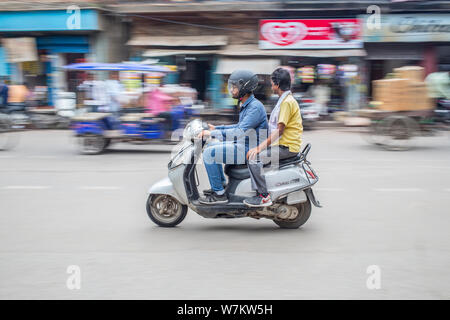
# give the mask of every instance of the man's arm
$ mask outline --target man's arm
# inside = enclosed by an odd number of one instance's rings
[[[228,137],[234,137],[239,138],[243,136],[249,129],[255,129],[261,123],[262,117],[266,117],[266,114],[261,113],[264,108],[259,108],[258,104],[255,104],[252,108],[247,111],[245,115],[239,123],[223,129],[219,129],[218,131],[214,130],[211,134],[222,135],[225,139],[228,135]]]
[[[247,159],[255,159],[258,154],[280,138],[283,133],[287,123],[288,123],[291,116],[291,105],[287,103],[283,102],[280,107],[279,118],[278,117],[277,129],[273,131],[269,137],[256,147],[250,150],[247,154]]]
[[[252,160],[250,159],[255,159],[257,155],[258,154],[272,144],[272,142],[276,142],[282,135],[284,131],[285,127],[285,124],[281,122],[280,121],[277,125],[277,129],[272,132],[269,137],[256,147],[248,151],[247,155],[247,159]]]
[[[232,129],[237,127],[239,125],[237,124],[233,124],[231,125],[225,125],[215,126],[215,129],[219,130]]]

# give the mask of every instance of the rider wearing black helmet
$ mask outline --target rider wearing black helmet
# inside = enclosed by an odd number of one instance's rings
[[[239,100],[240,111],[239,112],[239,123],[232,125],[215,126],[208,124],[210,130],[204,130],[200,133],[200,137],[212,136],[220,140],[220,142],[211,144],[203,151],[203,159],[211,187],[211,190],[206,190],[205,197],[201,197],[198,201],[204,204],[228,203],[228,198],[224,190],[225,178],[222,166],[223,163],[230,164],[244,164],[246,155],[249,149],[251,132],[255,134],[252,136],[256,139],[253,143],[259,144],[261,130],[267,130],[268,126],[267,117],[263,104],[254,97],[253,93],[256,89],[258,85],[258,76],[249,70],[236,70],[230,76],[228,82],[228,89],[233,98]]]
[[[228,89],[231,94],[233,98],[237,98],[241,99],[243,97],[248,94],[252,94],[256,89],[258,85],[258,79],[257,75],[250,71],[246,70],[238,70],[233,72],[230,76],[228,80]],[[233,90],[237,90],[237,92],[233,93]]]

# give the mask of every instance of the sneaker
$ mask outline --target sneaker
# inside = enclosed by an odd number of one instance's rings
[[[242,202],[246,205],[250,207],[264,207],[273,205],[271,200],[270,195],[268,195],[265,197],[261,194],[256,196],[249,198],[246,199]]]
[[[203,193],[205,196],[210,195],[214,192],[213,191],[212,189],[205,189],[207,190],[203,190]],[[227,182],[223,182],[222,184],[224,189],[226,189],[227,184],[225,183]]]
[[[200,197],[198,201],[202,204],[210,205],[226,203],[228,202],[228,198],[225,192],[223,195],[218,195],[218,194],[214,192],[210,194],[209,194],[204,197]]]

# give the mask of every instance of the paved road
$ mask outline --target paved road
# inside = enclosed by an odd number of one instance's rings
[[[237,219],[233,220],[207,220],[190,211],[185,221],[178,228],[166,229],[157,227],[147,218],[145,210],[146,190],[153,183],[166,176],[170,147],[117,145],[108,153],[97,156],[78,156],[69,131],[35,131],[23,133],[17,149],[0,152],[0,299],[55,299],[294,299],[367,299],[422,298],[450,299],[450,259],[450,139],[448,135],[421,139],[416,149],[406,152],[387,152],[368,145],[359,135],[343,130],[319,130],[305,133],[304,140],[312,143],[311,160],[320,177],[315,193],[325,208],[313,208],[312,216],[305,226],[297,230],[281,230],[270,220]],[[68,290],[66,283],[68,277],[67,268],[72,265],[79,266],[81,271],[81,290]],[[367,268],[373,265],[379,266],[381,289],[367,289]]]

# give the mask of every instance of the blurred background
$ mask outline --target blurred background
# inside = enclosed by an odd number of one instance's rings
[[[381,0],[327,1],[142,0],[0,1],[0,284],[0,298],[194,298],[331,299],[450,298],[449,279],[450,134],[450,1]],[[181,227],[170,230],[155,227],[145,215],[146,189],[166,176],[175,132],[196,117],[214,124],[236,123],[239,110],[227,91],[227,79],[235,69],[249,69],[258,75],[260,83],[255,93],[269,115],[279,98],[271,92],[270,75],[279,65],[291,71],[292,92],[300,105],[304,129],[303,143],[312,143],[311,161],[321,180],[314,191],[324,207],[316,210],[304,228],[290,233],[279,230],[270,222],[250,219],[206,220],[191,212]],[[81,292],[70,291],[65,287],[67,265],[79,265],[85,278]],[[366,288],[366,267],[379,264],[384,276],[380,291]],[[203,167],[199,165],[201,190],[209,188]]]
[[[167,73],[123,71],[118,77],[122,85],[121,104],[123,108],[144,107],[152,102],[144,96],[158,86],[171,95],[180,87],[192,89],[187,104],[196,105],[199,113],[233,117],[234,102],[226,91],[226,79],[234,69],[249,68],[260,76],[260,85],[255,93],[270,112],[277,99],[270,90],[270,74],[278,66],[284,66],[291,71],[295,96],[306,107],[313,105],[309,112],[309,119],[334,120],[329,116],[336,111],[347,112],[367,107],[370,101],[380,98],[372,84],[374,80],[395,77],[395,69],[405,66],[418,66],[422,68],[412,77],[415,82],[422,82],[431,73],[450,71],[450,49],[448,43],[448,3],[444,1],[265,1],[94,1],[88,0],[69,3],[51,0],[47,1],[0,1],[0,76],[4,84],[10,87],[8,104],[20,109],[20,103],[43,109],[67,109],[80,108],[91,94],[86,87],[80,86],[88,79],[107,80],[107,72],[89,72],[61,69],[66,65],[85,62],[100,63],[133,63],[167,66],[171,71]],[[184,104],[179,101],[168,101],[169,104]],[[448,90],[437,95],[448,97]],[[419,109],[434,107],[434,105],[415,107]]]

